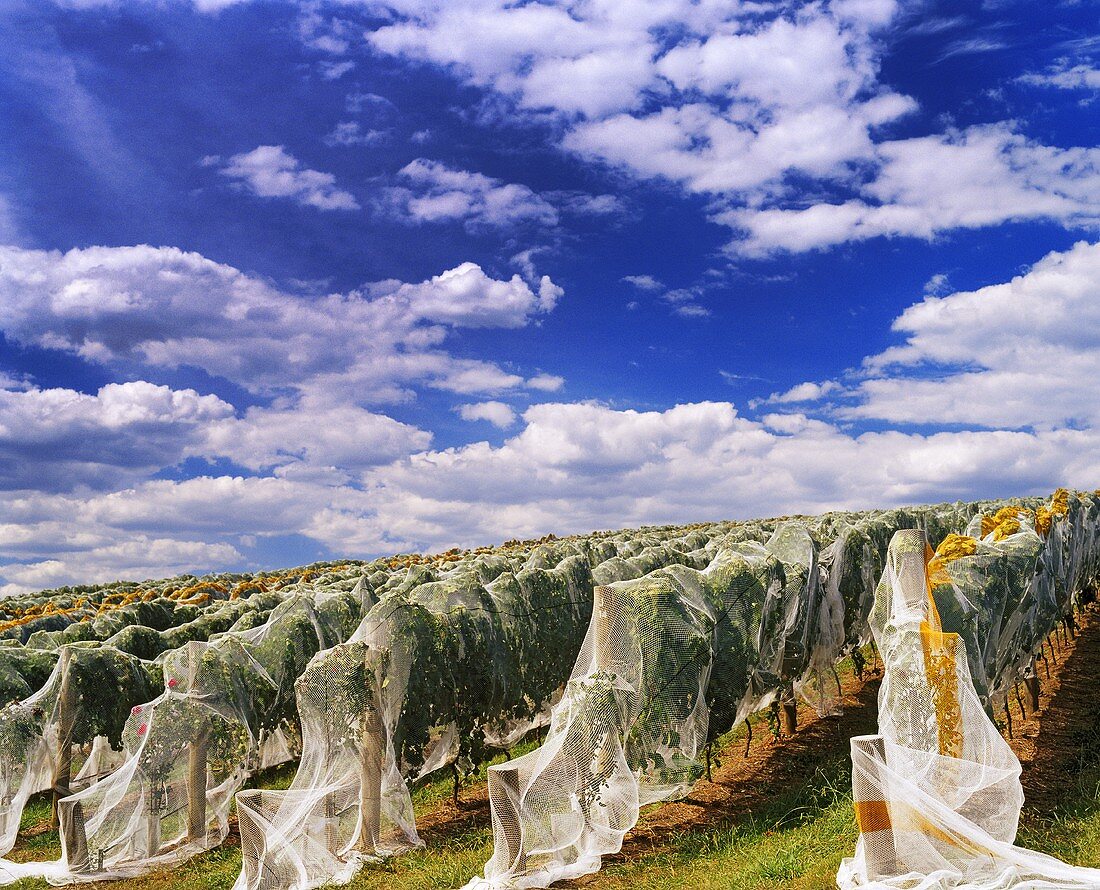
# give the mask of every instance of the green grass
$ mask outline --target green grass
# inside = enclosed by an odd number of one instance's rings
[[[1091,730],[1076,740],[1078,747],[1075,774],[1055,812],[1044,817],[1039,817],[1025,809],[1017,842],[1021,845],[1040,850],[1068,862],[1100,867],[1100,714],[1098,714]]]
[[[591,886],[645,890],[666,890],[689,887],[695,890],[763,890],[783,887],[793,890],[832,890],[841,858],[852,853],[857,836],[853,818],[848,760],[841,758],[819,772],[801,788],[770,801],[768,806],[733,826],[683,833],[664,849],[626,863],[609,865]],[[1100,868],[1100,716],[1095,730],[1084,740],[1075,780],[1068,784],[1055,811],[1041,814],[1025,808],[1017,843],[1075,864]]]

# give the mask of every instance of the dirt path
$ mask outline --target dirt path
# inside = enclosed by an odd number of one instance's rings
[[[1078,616],[1079,625],[1076,636],[1063,644],[1060,633],[1047,649],[1051,677],[1047,678],[1046,665],[1041,662],[1039,671],[1042,687],[1039,711],[1020,722],[1018,705],[1012,695],[1014,731],[1011,744],[1023,766],[1022,780],[1027,810],[1040,815],[1050,813],[1061,801],[1080,769],[1082,758],[1100,758],[1100,741],[1097,737],[1100,720],[1100,607],[1094,604]]]
[[[673,837],[684,831],[738,821],[782,792],[804,785],[821,768],[826,767],[848,752],[850,737],[876,731],[878,676],[860,681],[853,677],[842,684],[843,693],[837,714],[821,718],[810,707],[800,706],[798,710],[798,730],[796,735],[775,739],[763,725],[757,726],[747,758],[744,753],[745,741],[737,740],[722,752],[722,766],[712,772],[712,781],[702,779],[685,799],[657,806],[644,813],[637,826],[625,840],[621,853],[607,858],[607,863],[628,860],[663,846]]]

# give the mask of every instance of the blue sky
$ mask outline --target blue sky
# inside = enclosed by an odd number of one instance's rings
[[[7,2],[0,12],[0,592],[180,571],[279,565],[610,527],[1024,493],[1098,485],[1100,333],[1100,105],[1095,3],[717,2],[713,0],[363,0],[359,2]]]

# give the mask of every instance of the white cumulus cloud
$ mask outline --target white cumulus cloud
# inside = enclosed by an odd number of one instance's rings
[[[711,218],[733,229],[730,253],[750,256],[814,250],[877,237],[931,238],[943,232],[1039,219],[1078,229],[1095,226],[1100,177],[1095,149],[1048,145],[1024,135],[1017,122],[989,119],[957,133],[932,120],[912,139],[890,138],[890,124],[920,111],[916,101],[892,88],[881,72],[900,6],[892,0],[838,0],[813,4],[616,0],[565,0],[519,5],[499,0],[368,0],[365,5],[384,22],[368,31],[367,39],[379,52],[442,66],[461,80],[493,92],[501,109],[552,119],[563,149],[586,160],[619,168],[639,177],[669,180],[711,199]],[[1023,76],[1026,82],[1069,89],[1093,89],[1096,73],[1089,65],[1065,62],[1044,73]],[[959,40],[944,51],[954,55],[1001,48],[1001,41],[980,38]],[[451,196],[448,212],[457,212],[459,201]]]
[[[351,193],[338,187],[334,175],[305,167],[281,145],[262,145],[248,152],[234,155],[222,163],[217,159],[208,159],[211,165],[220,164],[220,173],[259,197],[290,199],[301,205],[326,211],[359,209],[360,205]]]
[[[0,388],[0,489],[46,488],[67,489],[83,485],[118,485],[176,463],[205,436],[208,425],[228,421],[233,415],[233,406],[214,396],[139,381],[121,384],[108,384],[92,395],[63,388],[42,389],[37,387]]]
[[[486,421],[501,429],[505,429],[513,425],[516,421],[515,411],[508,405],[499,401],[492,400],[484,402],[460,405],[456,410],[463,419],[469,421]]]
[[[545,275],[534,288],[518,276],[496,280],[474,263],[465,263],[421,282],[382,281],[352,292],[311,298],[287,293],[262,280],[194,253],[142,245],[116,248],[96,247],[59,252],[0,247],[0,329],[12,341],[66,351],[115,368],[172,368],[191,365],[262,395],[298,392],[353,394],[360,401],[380,401],[409,398],[412,385],[427,385],[464,392],[476,391],[477,380],[485,380],[488,392],[521,385],[524,378],[485,360],[454,357],[441,348],[450,330],[466,327],[519,328],[554,308],[564,291]]]
[[[798,252],[877,237],[908,236],[929,239],[949,230],[978,228],[1012,220],[1052,220],[1079,227],[1094,226],[1100,219],[1100,150],[1089,148],[1055,148],[1027,139],[1005,125],[975,126],[960,132],[883,143],[875,148],[877,174],[861,188],[863,197],[839,203],[815,203],[803,208],[733,209],[714,217],[744,234],[733,248],[753,255],[781,251]]]
[[[619,212],[623,203],[613,195],[593,195],[581,192],[555,191],[541,194],[522,184],[508,182],[479,173],[455,168],[436,160],[417,158],[401,168],[395,176],[397,183],[382,190],[376,204],[377,213],[411,224],[459,222],[471,233],[491,228],[508,229],[526,225],[552,228],[558,224],[563,213],[600,216]]]
[[[1100,378],[1100,244],[1080,242],[1068,251],[1051,253],[1009,282],[945,296],[928,296],[905,311],[893,325],[906,341],[866,360],[867,377],[854,392],[858,402],[846,411],[847,416],[911,423],[958,423],[995,428],[1058,428],[1068,426],[1100,427],[1100,401],[1096,397],[1095,381]]]

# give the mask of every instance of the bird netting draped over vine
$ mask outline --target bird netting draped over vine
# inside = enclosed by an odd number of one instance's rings
[[[604,540],[539,546],[519,560],[477,558],[459,563],[436,579],[383,596],[348,643],[318,655],[297,683],[297,695],[303,730],[303,754],[298,772],[288,791],[249,791],[237,795],[244,863],[237,890],[310,887],[350,878],[365,857],[381,856],[419,844],[407,782],[448,764],[484,762],[487,747],[506,748],[544,722],[581,645],[590,618],[594,577],[636,577],[671,562],[704,565],[710,558],[702,549],[708,536],[697,532],[668,541],[666,535],[620,543]]]
[[[208,641],[192,641],[163,655],[155,670],[163,680],[163,691],[158,697],[138,684],[119,690],[102,713],[117,718],[108,731],[97,729],[94,721],[76,721],[124,750],[120,765],[108,776],[62,799],[57,807],[61,823],[62,859],[52,863],[5,863],[0,882],[36,874],[58,884],[139,874],[154,866],[171,863],[222,842],[228,829],[228,812],[234,793],[251,770],[291,758],[287,739],[297,735],[292,682],[315,652],[348,637],[361,618],[364,593],[361,585],[350,591],[287,591],[262,625],[216,635]],[[93,655],[132,658],[105,647],[84,650],[72,645],[70,658],[59,661],[62,666]]]
[[[24,805],[33,793],[56,788],[69,789],[92,783],[120,762],[121,734],[132,707],[159,694],[159,671],[149,672],[139,659],[111,648],[88,648],[80,644],[68,644],[61,649],[53,671],[40,690],[22,701],[0,709],[0,854],[6,854],[14,846]],[[8,863],[0,859],[0,880]]]
[[[1074,867],[1013,844],[1023,801],[1019,762],[988,714],[991,701],[1013,682],[1086,584],[1096,582],[1097,498],[1069,496],[1033,524],[1029,515],[987,525],[985,536],[948,538],[934,556],[921,532],[899,531],[892,542],[870,622],[886,669],[879,695],[879,734],[852,739],[853,793],[860,836],[854,857],[843,861],[837,878],[841,890],[929,890],[933,888],[980,890],[1097,888],[1100,884],[1100,870]]]
[[[152,699],[163,690],[163,667],[150,659],[190,639],[202,640],[265,615],[280,598],[274,593],[261,593],[253,597],[220,602],[200,615],[196,607],[163,599],[124,605],[87,623],[86,630],[77,634],[75,624],[60,630],[37,630],[30,634],[26,647],[2,647],[0,686],[9,701],[0,711],[0,854],[10,851],[29,795],[53,789],[56,798],[84,788],[113,772],[123,761],[121,734],[131,709]],[[0,859],[0,881],[4,880],[6,864]],[[154,626],[130,622],[138,619],[152,621]]]
[[[363,861],[419,844],[407,784],[446,765],[465,773],[549,722],[546,745],[489,773],[496,849],[486,872],[489,885],[533,886],[598,868],[601,856],[618,848],[643,804],[684,795],[703,772],[708,741],[769,703],[790,715],[796,695],[824,713],[840,692],[834,662],[870,639],[875,587],[894,531],[919,527],[938,546],[931,593],[944,631],[961,633],[960,648],[983,708],[995,707],[1018,676],[1027,676],[1035,648],[1097,569],[1097,499],[1059,492],[1050,504],[1017,500],[610,532],[425,556],[411,554],[337,569],[319,578],[314,569],[67,589],[0,602],[0,706],[0,806],[0,841],[10,846],[27,793],[56,787],[75,792],[60,802],[64,856],[58,863],[3,863],[0,884],[30,874],[61,883],[123,877],[172,863],[222,842],[234,793],[256,767],[302,755],[291,789],[237,794],[244,859],[238,890],[300,889],[349,878]],[[105,709],[95,697],[121,689]]]
[[[991,503],[960,503],[905,510],[835,513],[806,521],[772,521],[737,525],[706,546],[712,561],[704,568],[669,566],[636,579],[602,586],[596,593],[592,623],[562,700],[554,707],[547,741],[535,752],[488,770],[495,846],[483,878],[475,878],[468,887],[537,887],[597,870],[602,856],[617,851],[644,804],[684,795],[703,772],[704,745],[751,713],[776,702],[792,709],[795,692],[822,713],[833,707],[840,688],[833,666],[839,657],[871,639],[867,624],[890,536],[899,528],[922,528],[935,542],[961,530]]]
[[[673,565],[637,579],[605,585],[596,590],[592,621],[562,700],[555,706],[546,742],[536,751],[488,770],[496,851],[481,878],[469,886],[539,886],[598,870],[602,855],[619,850],[624,835],[636,824],[640,806],[685,794],[704,772],[702,754],[712,732],[730,727],[789,687],[813,666],[816,633],[808,627],[828,611],[813,539],[802,523],[784,523],[765,544],[732,536],[717,545],[713,558],[703,570]]]

